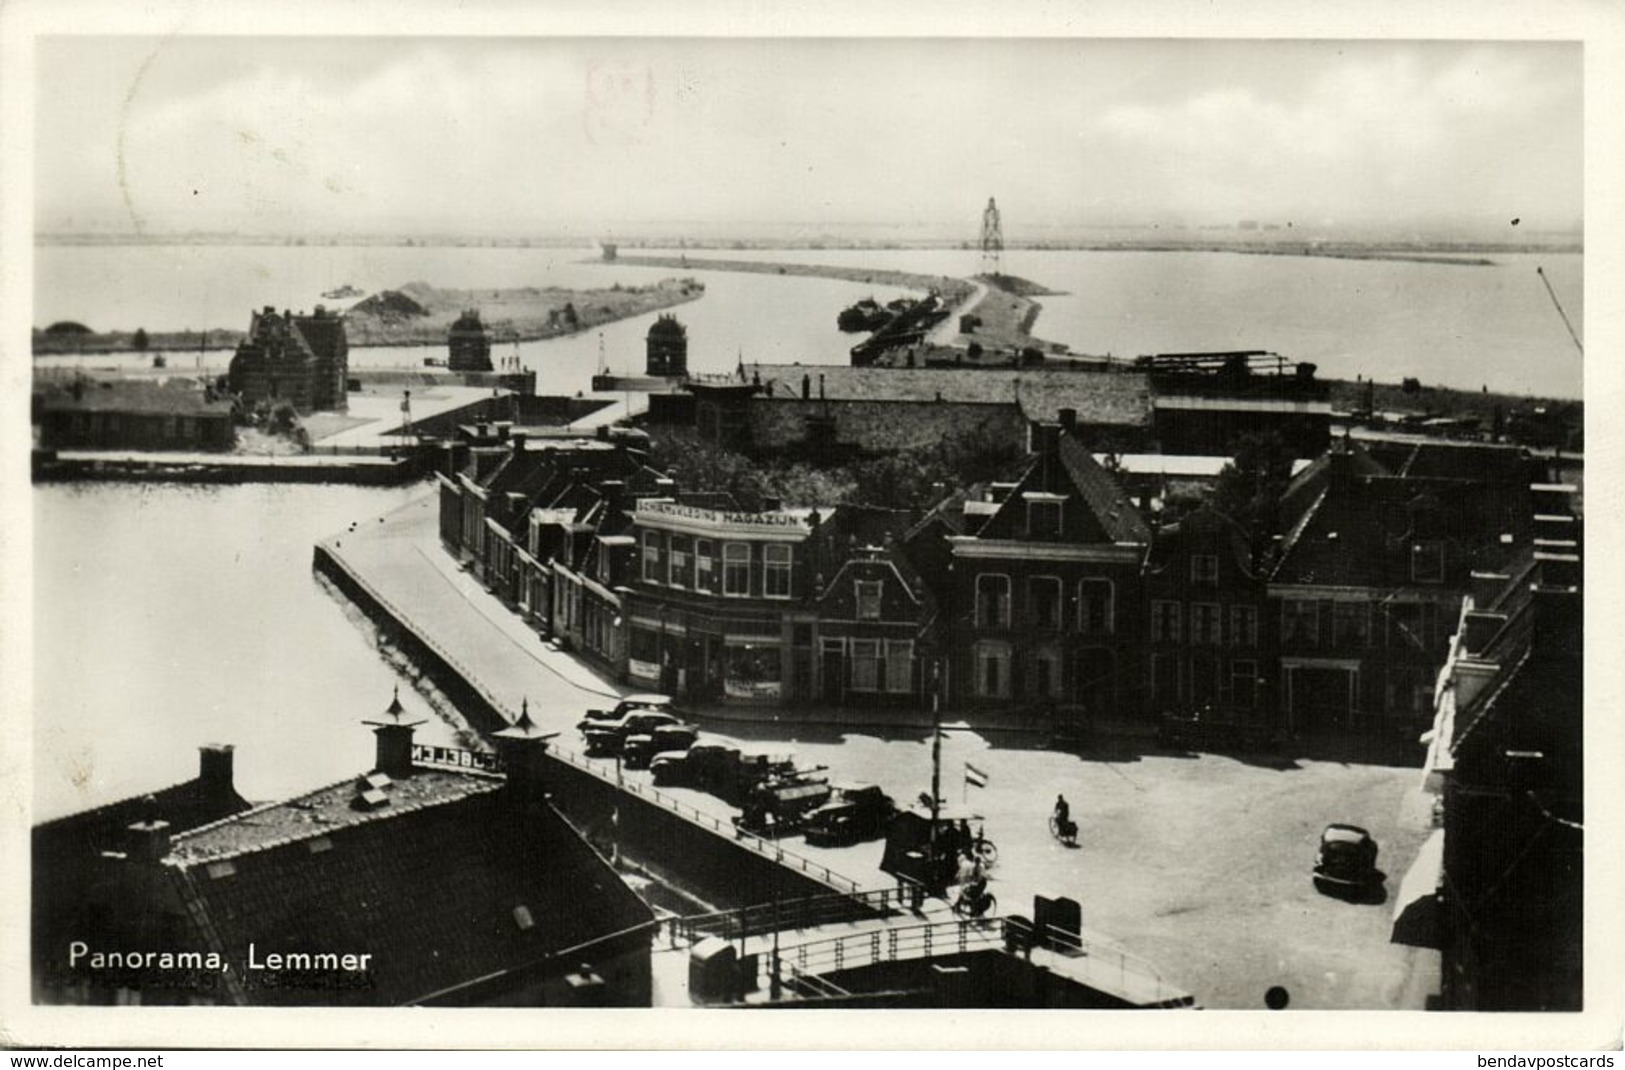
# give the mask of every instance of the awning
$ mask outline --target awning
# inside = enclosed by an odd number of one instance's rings
[[[1391,942],[1412,946],[1439,949],[1442,944],[1442,918],[1438,894],[1441,883],[1444,842],[1444,829],[1439,829],[1432,832],[1422,845],[1414,862],[1401,881],[1394,906]]]

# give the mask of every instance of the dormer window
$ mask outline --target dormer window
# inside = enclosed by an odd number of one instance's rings
[[[883,584],[879,581],[859,581],[855,583],[856,590],[857,620],[881,620],[881,609]]]
[[[1029,538],[1050,540],[1061,537],[1064,497],[1057,495],[1029,492],[1023,495],[1026,507],[1026,533]]]

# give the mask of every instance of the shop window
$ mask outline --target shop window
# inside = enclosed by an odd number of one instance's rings
[[[1191,606],[1191,642],[1196,645],[1218,645],[1221,641],[1220,626],[1220,607],[1216,604],[1196,603]]]
[[[781,666],[780,651],[776,645],[731,645],[726,648],[727,674],[725,681],[725,693],[728,697],[755,700],[777,699],[781,694]]]
[[[791,594],[792,547],[784,544],[769,544],[764,547],[764,596],[771,598],[789,598]]]
[[[647,582],[656,583],[660,582],[659,563],[659,533],[652,531],[645,531],[642,536],[642,577]]]
[[[882,613],[882,599],[883,583],[879,581],[857,581],[855,585],[856,591],[857,620],[880,620]]]
[[[691,575],[690,550],[690,537],[673,534],[670,538],[670,550],[668,564],[668,583],[674,587],[686,587]]]
[[[1178,602],[1158,600],[1151,603],[1151,637],[1153,642],[1179,642],[1181,633],[1181,607]]]
[[[984,628],[1008,628],[1010,624],[1010,582],[1007,576],[1000,574],[982,574],[977,577],[976,596],[976,621],[978,626]]]
[[[697,539],[695,543],[695,552],[694,563],[695,571],[694,586],[696,590],[709,592],[714,591],[713,560],[713,545],[710,539]]]
[[[1031,626],[1041,629],[1056,629],[1060,627],[1061,611],[1061,581],[1054,577],[1029,577],[1027,585],[1028,615]]]
[[[1247,605],[1233,605],[1231,609],[1231,627],[1230,640],[1232,646],[1251,648],[1257,646],[1257,610],[1255,606]]]
[[[747,597],[750,593],[750,548],[747,543],[724,543],[724,559],[723,592],[725,596],[738,597]]]
[[[1107,634],[1113,632],[1113,585],[1111,581],[1097,578],[1087,578],[1079,581],[1079,630],[1084,634],[1094,635]]]

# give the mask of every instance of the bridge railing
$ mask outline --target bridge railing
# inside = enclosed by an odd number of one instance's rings
[[[1036,940],[1030,924],[1006,918],[957,919],[903,926],[878,926],[866,931],[785,946],[777,956],[781,982],[904,960],[936,958],[979,951],[1047,946]],[[1113,980],[1121,997],[1146,1006],[1190,1006],[1191,995],[1164,980],[1153,964],[1096,933],[1068,934],[1067,947],[1054,951],[1067,957],[1092,960],[1089,980],[1100,985]],[[775,962],[771,954],[763,954],[758,961],[758,982],[765,991],[772,984]]]
[[[801,897],[772,903],[754,904],[735,909],[669,919],[665,928],[672,943],[691,943],[708,936],[736,940],[755,935],[806,929],[834,923],[891,916],[899,912],[902,904],[896,889],[884,888],[845,894]]]
[[[629,779],[602,768],[585,757],[564,748],[550,746],[548,753],[593,776],[620,789],[647,800],[716,834],[738,842],[742,846],[760,855],[818,880],[838,893],[849,894],[863,891],[859,883],[832,870],[828,867],[789,850],[777,841],[766,839],[737,828],[732,824],[638,781]]]

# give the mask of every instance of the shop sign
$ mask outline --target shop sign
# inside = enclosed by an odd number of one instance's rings
[[[778,699],[781,694],[781,684],[777,681],[752,681],[737,677],[729,677],[725,682],[725,693],[727,697],[743,699]]]
[[[806,530],[808,526],[804,517],[798,514],[782,512],[771,512],[759,513],[714,510],[668,502],[643,502],[636,507],[639,514],[662,516],[694,520],[717,525],[746,526],[768,528]]]
[[[412,764],[465,770],[472,769],[499,773],[503,769],[499,755],[459,748],[422,744],[414,744],[412,751]]]
[[[628,670],[631,675],[647,680],[659,680],[660,670],[658,663],[629,658],[628,665]]]

